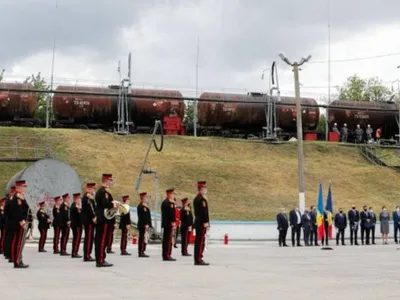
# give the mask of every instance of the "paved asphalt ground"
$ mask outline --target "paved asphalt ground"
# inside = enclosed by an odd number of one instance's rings
[[[31,266],[27,269],[15,269],[5,259],[0,259],[0,294],[2,299],[31,299],[72,300],[76,299],[111,300],[123,299],[152,300],[238,299],[242,300],[269,299],[295,300],[312,299],[349,299],[353,300],[386,299],[394,299],[399,297],[398,286],[399,282],[400,252],[395,245],[384,245],[349,247],[333,247],[334,251],[323,251],[318,247],[280,248],[274,243],[232,243],[228,245],[210,244],[204,259],[212,264],[208,267],[194,266],[192,257],[180,257],[178,249],[173,249],[173,256],[177,258],[176,262],[161,262],[160,245],[150,245],[147,252],[152,257],[138,259],[135,245],[129,245],[128,249],[134,256],[120,256],[118,252],[107,256],[107,260],[115,266],[110,268],[96,268],[93,263],[84,263],[79,259],[57,256],[51,252],[37,253],[37,245],[29,243],[25,248],[23,261]],[[46,244],[47,251],[52,249],[51,244]],[[114,243],[113,250],[118,250],[118,245]]]

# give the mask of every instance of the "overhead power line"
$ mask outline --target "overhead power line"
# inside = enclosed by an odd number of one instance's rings
[[[387,57],[396,56],[400,55],[400,52],[396,52],[394,53],[390,53],[379,55],[363,57],[349,58],[348,59],[332,60],[329,62],[334,63],[338,63],[355,61],[359,61],[375,59],[383,58]],[[316,61],[310,61],[309,63],[317,64],[322,63],[328,63],[328,61],[327,60],[321,61],[323,60],[319,61],[318,60]]]

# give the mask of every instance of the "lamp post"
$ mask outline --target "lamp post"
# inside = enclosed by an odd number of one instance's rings
[[[304,163],[303,142],[302,119],[301,105],[300,100],[300,92],[299,71],[299,67],[311,59],[311,54],[306,58],[301,58],[299,63],[295,62],[291,63],[286,56],[282,53],[280,53],[279,56],[285,63],[293,67],[295,87],[296,109],[297,134],[298,156],[298,170],[299,192],[299,208],[301,212],[304,212],[305,206],[305,192],[304,169]]]
[[[271,87],[271,79],[269,74],[268,79],[268,93],[270,93]],[[272,69],[268,68],[266,69],[265,69],[262,71],[261,80],[264,80],[264,74],[266,71],[270,71]]]

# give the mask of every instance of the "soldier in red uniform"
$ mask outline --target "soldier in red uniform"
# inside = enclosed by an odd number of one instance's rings
[[[195,220],[194,224],[196,232],[196,236],[194,254],[194,265],[201,265],[205,266],[210,264],[203,261],[203,253],[204,249],[206,232],[209,225],[208,202],[206,198],[207,188],[206,181],[198,181],[198,195],[194,198],[193,203],[194,212],[195,216]]]
[[[177,248],[177,241],[180,230],[181,222],[181,214],[180,207],[176,207],[175,209],[176,227],[175,237],[174,242],[175,240],[174,247],[175,248]],[[175,201],[176,203],[176,199],[174,199]]]
[[[78,254],[81,241],[82,231],[83,231],[82,227],[82,223],[81,212],[82,211],[81,206],[80,199],[81,201],[81,194],[79,193],[74,193],[73,196],[73,202],[70,209],[70,214],[71,228],[73,233],[73,237],[71,255],[72,258],[79,258],[83,257]]]
[[[4,245],[4,254],[5,258],[9,260],[9,262],[12,262],[11,255],[12,257],[11,252],[12,241],[15,229],[10,208],[11,200],[12,200],[16,190],[16,186],[12,186],[10,190],[9,196],[6,198],[4,207],[5,223],[5,229],[6,229]]]
[[[84,254],[83,261],[87,262],[92,261],[96,261],[91,256],[92,251],[93,247],[94,236],[94,232],[97,221],[96,216],[95,205],[94,196],[93,198],[95,183],[86,183],[86,191],[85,195],[81,198],[82,212],[81,210],[82,223],[84,227],[85,232],[84,243],[83,248],[84,246]]]
[[[69,202],[70,198],[69,194],[65,194],[61,197],[63,198],[63,202],[60,206],[60,226],[62,234],[61,237],[60,249],[61,251],[60,255],[63,256],[68,256],[71,254],[67,253],[67,245],[70,232],[71,221],[70,216],[70,211]]]
[[[60,208],[61,196],[58,196],[54,198],[54,200],[55,204],[52,210],[53,218],[52,224],[54,232],[53,241],[53,253],[56,254],[60,254],[59,249],[60,231],[61,233],[60,226]]]
[[[121,255],[125,255],[127,256],[131,255],[127,250],[128,232],[131,227],[131,224],[130,213],[128,210],[128,213],[124,214],[121,215],[120,220],[119,228],[121,229],[121,240],[120,245]],[[129,205],[130,199],[130,197],[131,196],[127,195],[122,197],[123,203]]]
[[[43,201],[39,203],[40,208],[37,213],[38,224],[38,228],[40,233],[40,237],[38,245],[38,252],[47,252],[44,248],[46,239],[47,237],[47,232],[51,223],[51,219],[45,211],[45,201]]]
[[[180,229],[181,233],[181,252],[182,256],[191,256],[188,252],[188,246],[193,224],[193,217],[190,205],[188,202],[188,198],[181,199],[183,208],[182,206],[180,213],[181,219],[181,225]]]
[[[141,194],[140,192],[140,202],[137,208],[138,223],[137,224],[139,232],[138,256],[142,258],[146,258],[150,256],[146,254],[145,255],[147,241],[146,236],[148,237],[150,228],[152,228],[151,215],[150,209],[147,204],[147,194],[146,192],[142,192]]]
[[[175,210],[174,189],[170,189],[166,191],[167,196],[165,200],[161,203],[162,225],[163,230],[162,251],[162,256],[164,261],[175,261],[177,260],[171,257],[172,249],[172,240],[173,232],[176,227]]]

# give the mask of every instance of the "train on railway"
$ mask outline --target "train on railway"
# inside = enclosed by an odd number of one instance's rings
[[[259,93],[237,94],[205,92],[200,95],[197,105],[198,119],[197,133],[202,136],[247,137],[262,137],[266,122],[266,103],[269,96]],[[53,119],[50,126],[57,128],[103,129],[109,131],[115,131],[118,115],[118,94],[120,90],[118,86],[111,86],[106,88],[85,86],[66,86],[62,85],[56,87],[52,102]],[[129,90],[126,105],[126,109],[132,132],[149,132],[154,125],[154,120],[163,120],[168,134],[190,134],[190,128],[185,128],[184,123],[186,103],[181,92],[176,90],[146,89],[134,89]],[[398,132],[398,114],[399,107],[397,103],[381,102],[366,102],[344,101],[339,100],[332,102],[328,109],[328,124],[331,129],[336,122],[339,128],[345,123],[350,130],[354,129],[358,124],[365,128],[369,123],[374,129],[381,128],[383,136],[390,138]],[[43,122],[34,117],[38,107],[38,97],[32,85],[16,83],[0,83],[0,126],[44,126]],[[296,112],[295,99],[291,97],[281,97],[280,101],[276,102],[275,117],[280,136],[284,138],[289,138],[296,135]],[[312,136],[317,133],[317,129],[320,119],[320,109],[316,100],[311,98],[301,98],[303,132]]]

